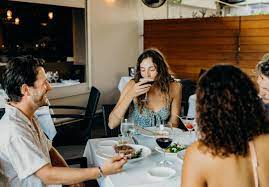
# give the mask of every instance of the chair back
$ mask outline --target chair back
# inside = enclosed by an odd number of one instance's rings
[[[106,137],[117,137],[120,132],[120,126],[117,127],[113,129],[110,129],[108,125],[109,117],[110,113],[111,113],[115,106],[115,104],[104,104],[103,106],[102,104],[102,109],[103,117],[104,125],[105,133]]]
[[[1,119],[5,112],[5,108],[0,108],[0,119]]]
[[[88,117],[93,118],[95,114],[98,104],[100,96],[100,92],[96,87],[92,86],[91,89],[89,96],[88,102],[86,107],[85,116]]]
[[[96,87],[92,86],[91,89],[89,96],[88,102],[86,108],[84,120],[84,124],[83,127],[86,128],[85,131],[87,138],[91,138],[91,131],[94,118],[95,114],[98,104],[100,97],[100,92]]]
[[[183,113],[182,115],[186,116],[187,114],[189,105],[188,102],[189,97],[195,93],[196,89],[196,83],[194,81],[187,79],[183,79],[179,82],[182,84],[182,99],[181,104],[183,109]]]

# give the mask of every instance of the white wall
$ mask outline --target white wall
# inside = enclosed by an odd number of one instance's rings
[[[91,31],[90,40],[91,53],[89,57],[91,71],[89,75],[92,85],[96,86],[101,92],[100,104],[105,103],[114,103],[118,100],[119,94],[117,87],[120,77],[128,74],[128,66],[135,66],[138,53],[138,22],[137,1],[131,0],[117,0],[112,3],[108,0],[90,0],[88,7],[88,12],[90,21],[88,23]]]

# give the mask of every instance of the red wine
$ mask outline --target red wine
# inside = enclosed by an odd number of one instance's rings
[[[170,138],[158,138],[157,137],[156,142],[160,147],[164,149],[168,147],[172,142],[172,139]]]
[[[149,81],[142,84],[140,85],[151,84],[151,85],[156,81],[153,80],[154,81]]]

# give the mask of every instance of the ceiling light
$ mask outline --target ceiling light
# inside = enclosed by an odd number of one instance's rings
[[[21,20],[17,17],[16,19],[15,17],[15,24],[18,25],[19,25],[20,21]]]
[[[49,19],[53,19],[54,15],[53,16],[53,12],[48,12],[48,17]]]
[[[12,11],[11,10],[7,10],[7,18],[8,20],[12,19]]]

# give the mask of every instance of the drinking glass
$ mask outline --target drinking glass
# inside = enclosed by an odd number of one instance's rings
[[[121,131],[122,136],[127,138],[131,138],[133,134],[135,129],[134,128],[134,124],[131,120],[125,119],[121,122],[120,132]]]
[[[148,102],[148,95],[146,91],[144,99],[143,98],[142,102]],[[156,81],[152,80],[154,81],[149,81],[142,84],[143,85],[147,84],[151,84],[151,85]]]
[[[53,72],[53,78],[56,84],[58,82],[59,76],[59,75],[57,70],[54,74]]]
[[[195,122],[195,118],[194,117],[186,116],[182,116],[184,117],[180,117],[180,118],[185,126],[189,132],[190,136],[191,134],[191,133],[194,129]]]
[[[173,164],[170,161],[166,160],[166,153],[165,149],[169,147],[173,140],[173,130],[172,123],[168,122],[167,123],[161,124],[160,125],[160,131],[158,131],[158,135],[156,137],[156,142],[158,145],[163,151],[163,158],[161,162],[157,163],[158,166],[165,167],[172,167]]]

